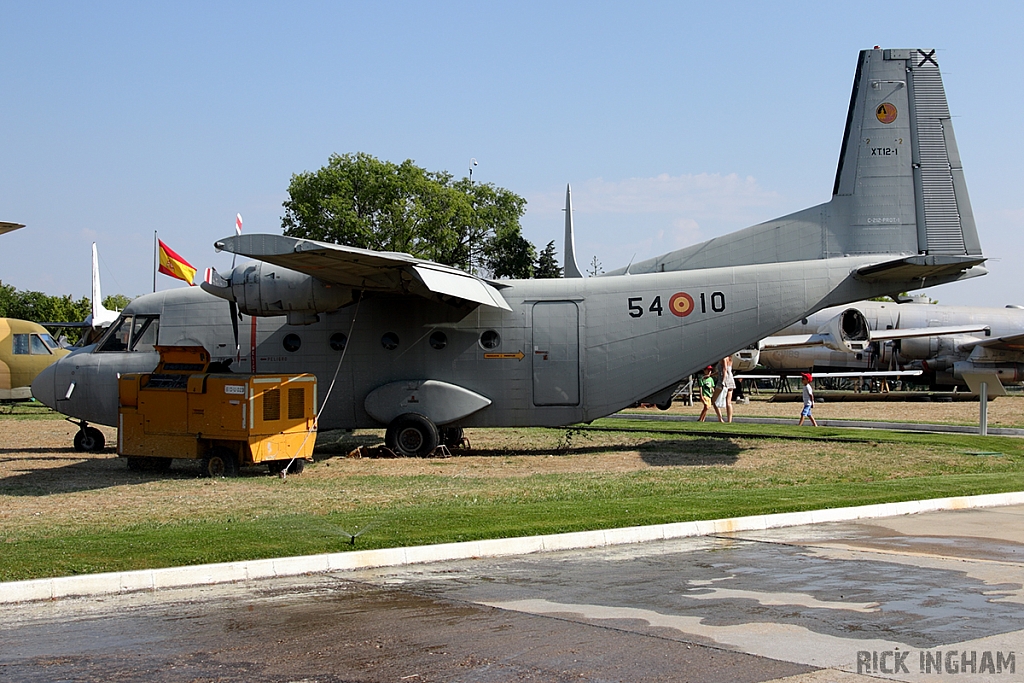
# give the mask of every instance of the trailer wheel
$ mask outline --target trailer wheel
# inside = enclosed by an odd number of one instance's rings
[[[238,461],[235,455],[229,450],[223,447],[219,447],[212,450],[203,461],[203,474],[208,477],[234,477],[238,475],[239,471]]]
[[[414,413],[406,413],[395,418],[387,428],[385,439],[386,446],[400,455],[411,457],[426,457],[438,446],[438,430],[431,420],[422,415]]]
[[[74,447],[76,451],[83,452],[97,452],[102,450],[105,445],[105,439],[102,432],[96,428],[92,427],[84,427],[77,432],[74,438]]]

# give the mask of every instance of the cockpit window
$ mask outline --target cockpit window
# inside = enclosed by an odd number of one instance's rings
[[[97,352],[121,352],[138,351],[142,352],[153,351],[158,341],[159,316],[129,315],[123,315],[114,323],[100,342],[97,348]]]
[[[134,324],[131,343],[131,350],[143,352],[153,351],[157,342],[159,325],[159,318],[148,316],[135,316]]]
[[[13,334],[12,349],[14,355],[29,355],[29,334]]]
[[[36,334],[32,334],[30,339],[31,343],[31,355],[51,355],[52,353],[40,336]]]
[[[52,355],[51,348],[57,348],[56,344],[48,334],[14,334],[12,342],[12,350],[15,355]]]

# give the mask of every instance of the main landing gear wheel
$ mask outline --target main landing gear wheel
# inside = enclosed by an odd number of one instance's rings
[[[212,450],[202,462],[204,475],[211,478],[222,477],[234,477],[238,475],[239,471],[238,461],[234,453],[225,448],[220,447]]]
[[[388,448],[400,455],[410,457],[425,457],[431,454],[438,445],[439,439],[437,427],[425,416],[414,413],[407,413],[395,418],[388,427],[385,436],[385,443]]]
[[[74,438],[74,450],[81,452],[97,452],[102,450],[105,445],[105,439],[103,433],[95,427],[90,427],[82,425],[80,429],[76,434]]]
[[[438,428],[440,442],[450,449],[462,448],[465,444],[465,437],[463,427],[454,426],[456,427],[442,427]]]

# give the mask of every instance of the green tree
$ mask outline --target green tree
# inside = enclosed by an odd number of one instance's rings
[[[292,175],[282,223],[285,235],[383,251],[397,251],[470,271],[487,270],[499,277],[530,277],[522,267],[523,255],[533,246],[522,238],[519,221],[525,210],[526,200],[510,191],[490,184],[475,183],[465,178],[456,180],[450,173],[428,171],[407,160],[399,164],[380,160],[366,153],[331,155],[327,165],[316,171]]]
[[[121,311],[130,303],[132,299],[122,294],[115,294],[104,297],[102,301],[102,305],[109,310],[114,311]]]
[[[40,323],[73,322],[82,322],[91,312],[91,302],[89,297],[82,297],[76,301],[70,295],[54,296],[35,291],[22,291],[0,282],[0,317],[10,317]],[[116,294],[104,298],[104,304],[109,310],[122,310],[131,300],[124,295]],[[81,331],[74,328],[63,330],[61,334],[66,334],[70,342],[74,343],[80,337]]]
[[[551,240],[538,256],[536,265],[534,269],[534,274],[537,279],[554,278],[558,278],[562,277],[562,268],[558,265],[554,240]]]

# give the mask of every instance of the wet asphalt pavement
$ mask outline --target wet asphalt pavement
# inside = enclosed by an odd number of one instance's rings
[[[448,562],[211,587],[0,606],[0,681],[764,681],[793,676],[792,681],[918,680],[1023,680],[1024,672],[1024,507],[1003,507],[791,528],[588,550]]]

